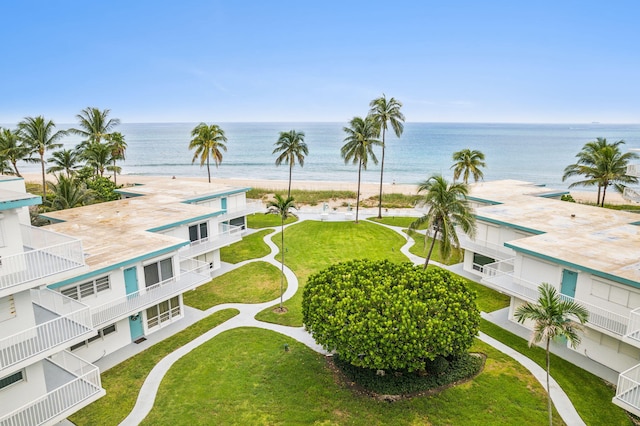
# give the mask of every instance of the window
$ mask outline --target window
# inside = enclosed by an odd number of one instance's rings
[[[103,291],[110,289],[110,281],[109,276],[105,276],[84,283],[78,284],[61,289],[61,293],[66,296],[74,299],[79,300]]]
[[[106,336],[112,333],[116,332],[116,327],[115,323],[111,325],[99,330],[97,334],[82,342],[78,343],[70,347],[72,351],[84,346],[88,345],[88,344],[97,340],[102,339]]]
[[[177,296],[147,309],[147,324],[149,328],[155,327],[165,322],[181,315],[179,299]]]
[[[146,287],[149,287],[158,283],[165,280],[169,279],[173,277],[173,270],[172,259],[168,258],[161,261],[144,266],[145,282]]]
[[[478,271],[483,272],[484,266],[488,264],[496,262],[495,261],[495,259],[476,253],[474,253],[473,262],[473,269]]]
[[[10,319],[16,316],[16,312],[15,303],[13,295],[11,295],[4,297],[0,298],[0,322]]]
[[[208,232],[207,221],[199,224],[189,226],[189,237],[191,242],[198,241],[204,239],[208,237]]]
[[[24,380],[24,370],[22,370],[2,378],[0,378],[0,390],[1,390],[13,384]]]

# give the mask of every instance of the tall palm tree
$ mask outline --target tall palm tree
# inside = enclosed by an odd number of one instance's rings
[[[68,133],[61,130],[54,132],[55,128],[55,123],[51,120],[47,120],[41,115],[36,117],[25,117],[18,125],[20,138],[30,149],[32,154],[38,153],[40,159],[42,178],[42,187],[43,203],[46,198],[45,161],[44,156],[46,151],[62,147],[62,143],[57,142]],[[32,160],[36,162],[39,160]]]
[[[0,128],[0,157],[4,158],[7,162],[10,162],[14,169],[10,173],[22,178],[22,176],[18,170],[17,161],[24,160],[30,155],[30,148],[20,140],[19,131],[17,130],[3,129]]]
[[[379,129],[377,123],[370,115],[365,118],[355,117],[350,121],[349,127],[343,127],[344,131],[347,135],[344,140],[345,144],[341,149],[341,157],[345,160],[345,164],[352,160],[352,164],[358,164],[358,179],[355,223],[358,223],[359,203],[360,196],[361,174],[362,169],[366,169],[370,158],[376,165],[378,161],[373,151],[373,146],[382,144],[376,137],[379,133]]]
[[[86,188],[85,184],[72,177],[67,177],[62,174],[56,175],[57,181],[56,183],[51,183],[53,194],[53,199],[51,205],[55,210],[60,210],[72,208],[84,205],[90,200],[91,192]]]
[[[554,287],[547,283],[542,283],[539,287],[539,297],[536,304],[527,303],[518,307],[515,312],[514,316],[519,323],[523,323],[527,320],[534,321],[534,328],[529,343],[529,347],[544,341],[546,346],[546,372],[549,424],[552,425],[552,416],[551,399],[549,394],[550,354],[550,341],[557,337],[564,336],[575,350],[581,339],[577,332],[582,329],[581,325],[587,321],[589,313],[584,307],[573,301],[563,300]],[[577,319],[581,324],[576,323],[572,318]]]
[[[111,153],[112,162],[113,162],[112,168],[114,175],[114,184],[118,185],[116,175],[120,172],[120,168],[116,166],[116,160],[125,160],[125,153],[127,148],[127,144],[124,139],[124,136],[119,132],[112,132],[108,137],[109,144],[112,152]]]
[[[377,124],[380,130],[378,137],[382,137],[381,143],[382,148],[380,183],[378,210],[378,218],[381,218],[382,192],[385,152],[385,135],[389,123],[398,138],[400,137],[403,131],[405,118],[401,111],[402,103],[392,97],[388,101],[383,93],[383,96],[375,99],[370,102],[370,111],[369,113]]]
[[[443,259],[449,258],[452,247],[459,248],[459,240],[455,226],[458,226],[472,238],[475,234],[475,218],[471,211],[471,207],[467,199],[468,191],[467,183],[448,183],[446,179],[440,175],[434,175],[419,184],[418,192],[426,192],[424,198],[425,204],[429,206],[427,213],[413,222],[409,228],[411,233],[423,226],[428,230],[425,234],[425,247],[429,237],[429,230],[433,231],[431,244],[425,260],[424,269],[427,268],[436,241],[440,235],[440,253]]]
[[[68,179],[80,168],[80,156],[75,149],[61,149],[63,150],[56,151],[52,153],[52,157],[46,161],[54,165],[46,169],[47,173],[55,173],[63,171],[66,172]]]
[[[191,133],[192,139],[189,145],[189,149],[195,149],[192,164],[199,157],[201,168],[206,162],[209,183],[211,182],[210,167],[210,157],[213,158],[216,168],[222,161],[223,156],[222,151],[227,151],[226,143],[227,139],[224,132],[219,126],[214,124],[208,125],[205,123],[201,123],[193,129]]]
[[[480,167],[486,167],[486,163],[484,162],[485,156],[481,151],[473,150],[467,148],[453,153],[452,158],[456,163],[450,167],[454,169],[453,181],[456,181],[462,174],[464,183],[468,184],[469,175],[472,175],[475,182],[483,178],[483,173],[480,169]]]
[[[304,160],[306,155],[308,155],[308,149],[307,144],[304,142],[305,132],[298,132],[294,130],[290,130],[289,132],[280,132],[278,141],[275,143],[276,147],[271,154],[279,153],[280,154],[275,161],[276,166],[278,166],[284,162],[284,163],[289,165],[289,174],[288,197],[292,196],[291,195],[292,169],[294,166],[297,159],[300,167],[304,167]]]
[[[92,142],[87,145],[82,153],[82,158],[85,159],[88,166],[95,170],[95,176],[103,177],[105,170],[111,161],[112,149],[108,144],[99,142]]]
[[[280,311],[283,312],[284,273],[285,250],[284,241],[284,221],[290,216],[295,216],[291,211],[291,209],[296,209],[293,197],[289,196],[285,199],[279,194],[275,194],[275,199],[270,201],[267,205],[269,211],[266,213],[278,214],[281,219],[281,283],[280,306]]]
[[[81,152],[89,145],[95,142],[100,143],[102,139],[106,139],[111,132],[113,128],[120,124],[120,120],[116,118],[107,118],[111,111],[108,109],[101,110],[94,107],[87,107],[80,112],[76,117],[80,128],[70,128],[67,132],[81,136],[85,139],[78,147]]]

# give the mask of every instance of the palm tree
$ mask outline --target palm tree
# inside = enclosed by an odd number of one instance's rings
[[[62,144],[57,142],[68,133],[61,130],[54,133],[55,123],[51,120],[47,120],[42,116],[36,117],[25,117],[18,125],[20,139],[29,147],[32,154],[37,153],[40,158],[42,177],[42,188],[43,202],[46,198],[45,162],[44,157],[46,151],[62,147]],[[36,162],[39,160],[31,160]]]
[[[289,196],[285,199],[279,194],[275,194],[275,199],[269,202],[267,206],[269,210],[267,213],[278,214],[281,219],[281,285],[280,306],[279,308],[282,313],[283,309],[284,275],[285,246],[284,245],[284,221],[290,216],[295,216],[291,211],[291,209],[296,209],[293,197]]]
[[[60,210],[72,208],[84,205],[90,199],[91,193],[86,187],[85,184],[80,182],[73,177],[67,177],[62,174],[56,175],[57,183],[50,183],[54,194],[51,207],[57,210]]]
[[[127,144],[124,139],[124,136],[119,132],[113,132],[108,136],[108,140],[112,151],[111,155],[113,163],[112,168],[114,175],[114,184],[117,185],[117,181],[116,174],[120,172],[120,168],[116,166],[116,160],[124,160]]]
[[[9,172],[19,177],[22,177],[18,169],[17,162],[26,159],[30,153],[30,148],[21,141],[18,130],[0,129],[0,157],[1,157],[12,164],[13,168],[14,169]]]
[[[563,300],[554,287],[547,283],[542,283],[539,287],[539,297],[536,304],[527,303],[518,307],[515,312],[514,316],[519,323],[523,323],[527,320],[534,320],[534,328],[529,343],[529,347],[544,341],[546,346],[546,375],[547,383],[549,424],[552,425],[552,416],[551,399],[549,394],[550,354],[550,341],[556,337],[564,336],[575,350],[581,340],[577,332],[582,329],[581,325],[587,321],[589,312],[582,306],[574,301]],[[569,318],[576,318],[581,324],[577,323]]]
[[[427,213],[413,222],[409,227],[410,233],[422,227],[427,229],[425,235],[425,247],[429,237],[429,231],[433,229],[433,234],[431,244],[425,260],[424,269],[427,268],[436,241],[440,234],[440,253],[443,259],[449,258],[452,247],[459,248],[459,241],[455,226],[457,225],[472,238],[475,234],[475,218],[472,213],[470,205],[467,199],[468,187],[466,183],[448,183],[446,179],[440,175],[434,175],[419,184],[418,192],[427,191],[424,198],[425,204],[429,206]]]
[[[48,163],[55,164],[45,171],[50,174],[65,171],[69,179],[80,167],[79,162],[81,157],[75,149],[61,149],[63,150],[56,151],[52,153],[52,157],[47,160]]]
[[[92,142],[87,144],[82,154],[82,158],[85,159],[88,166],[95,170],[95,176],[103,177],[105,170],[111,161],[112,149],[108,144],[99,142]]]
[[[276,147],[271,154],[279,153],[280,155],[276,159],[275,163],[277,167],[284,162],[284,163],[289,165],[289,175],[288,198],[291,194],[292,168],[295,166],[296,158],[301,168],[302,166],[303,168],[305,156],[308,155],[308,147],[304,141],[305,133],[303,132],[298,132],[294,130],[290,130],[289,132],[280,132],[278,141],[275,143]]]
[[[469,175],[472,175],[475,182],[483,178],[483,173],[480,169],[480,167],[486,167],[486,163],[484,162],[485,156],[481,151],[475,150],[471,150],[467,148],[453,153],[452,159],[457,162],[452,167],[454,170],[453,180],[456,181],[462,174],[464,183],[468,184]]]
[[[402,103],[398,101],[393,97],[387,100],[385,94],[381,97],[373,100],[369,103],[371,108],[369,113],[377,124],[380,130],[379,137],[381,133],[382,139],[381,143],[382,150],[379,197],[378,210],[378,218],[381,218],[382,192],[385,152],[385,134],[389,123],[399,139],[403,131],[405,118],[401,111]]]
[[[107,138],[113,128],[120,124],[120,120],[116,118],[110,119],[108,117],[110,109],[101,110],[94,107],[87,107],[80,112],[82,113],[75,115],[79,123],[79,128],[72,128],[67,131],[86,138],[78,147],[81,152],[89,145],[95,142],[100,143],[103,138]]]
[[[191,163],[200,157],[200,164],[201,168],[206,162],[209,183],[211,183],[210,166],[210,157],[213,158],[216,168],[222,161],[223,156],[221,151],[227,151],[226,143],[227,139],[224,132],[219,126],[214,124],[208,125],[205,123],[201,123],[192,130],[191,135],[193,138],[190,142],[189,149],[196,149]]]
[[[342,127],[347,135],[344,140],[346,142],[341,149],[341,157],[345,160],[345,164],[352,160],[352,164],[358,164],[358,179],[355,223],[358,223],[359,202],[360,196],[361,174],[362,169],[366,169],[370,157],[374,164],[379,163],[373,151],[373,146],[382,144],[376,137],[379,133],[379,129],[377,123],[370,115],[364,119],[355,116],[350,122],[350,127]]]

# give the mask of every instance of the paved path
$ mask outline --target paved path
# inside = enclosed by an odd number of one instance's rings
[[[239,310],[239,314],[202,335],[163,358],[151,371],[140,389],[135,406],[131,412],[122,422],[122,426],[137,425],[146,417],[153,407],[160,384],[165,375],[175,362],[190,351],[225,331],[240,327],[256,327],[271,330],[293,338],[320,353],[326,353],[302,327],[291,327],[258,321],[254,318],[258,313],[278,303],[280,298],[268,302],[257,304],[243,304],[233,303],[214,306],[204,312],[205,316],[224,309],[233,308]],[[531,360],[507,346],[481,332],[479,339],[511,357],[527,368],[542,385],[546,388],[546,371]],[[551,397],[558,412],[567,425],[585,425],[576,411],[568,397],[556,382],[551,378]],[[229,270],[238,268],[251,262],[264,261],[281,268],[281,264],[274,259],[279,250],[271,240],[272,232],[262,239],[271,248],[271,253],[262,258],[249,260],[230,266]],[[410,253],[409,249],[413,243],[412,239],[407,237],[402,228],[379,224],[395,231],[407,238],[407,242],[400,250],[415,264],[422,264],[424,259]],[[294,273],[285,266],[284,271],[288,284],[282,300],[289,300],[298,290],[298,280]],[[327,220],[319,213],[301,213],[299,221],[285,226],[285,228],[296,224],[303,220]],[[361,218],[373,216],[378,212],[361,212]],[[333,220],[345,220],[336,216]],[[445,268],[448,266],[430,262]],[[279,232],[280,227],[273,228]]]

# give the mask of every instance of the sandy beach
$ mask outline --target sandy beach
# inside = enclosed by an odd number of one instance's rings
[[[222,179],[213,177],[212,183],[229,186],[262,188],[277,191],[286,191],[289,182],[285,180],[245,179]],[[302,190],[344,190],[356,191],[357,183],[355,179],[351,182],[317,181],[292,181],[292,188]],[[143,184],[164,179],[169,180],[174,178],[169,176],[156,176],[128,175],[124,174],[117,177],[118,184],[130,185],[137,184]],[[417,185],[385,183],[383,187],[383,193],[398,193],[413,195],[417,193]],[[597,193],[590,191],[571,190],[570,193],[577,202],[588,203],[596,203]],[[379,191],[379,184],[373,183],[361,183],[361,198],[364,199],[377,195]],[[629,204],[619,193],[609,189],[606,195],[606,202],[612,204]],[[41,183],[41,175],[38,173],[22,173],[26,182]],[[176,176],[175,179],[190,181],[207,181],[206,176],[200,177],[192,177]],[[47,180],[55,182],[55,177],[48,175]]]

